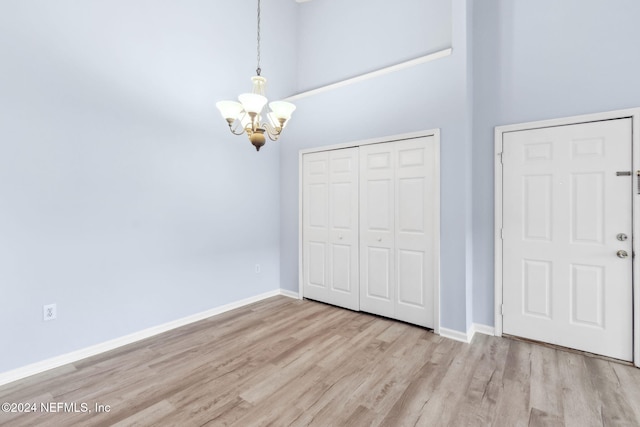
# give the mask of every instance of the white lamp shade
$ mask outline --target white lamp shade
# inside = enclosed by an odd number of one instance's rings
[[[243,109],[243,105],[238,102],[232,101],[220,101],[216,103],[216,107],[220,110],[222,116],[226,119],[235,119],[239,116]]]
[[[289,120],[293,112],[297,107],[293,104],[288,102],[282,101],[274,101],[269,104],[269,106],[276,118]]]
[[[251,113],[260,113],[268,101],[267,98],[261,95],[250,93],[245,93],[240,95],[239,96],[239,100],[243,107],[246,112]]]

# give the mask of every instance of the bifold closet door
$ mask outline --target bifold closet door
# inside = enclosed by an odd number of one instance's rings
[[[358,148],[349,148],[324,152],[310,153],[303,156],[303,295],[308,298],[359,311],[358,272]]]
[[[434,291],[437,280],[437,239],[438,232],[437,175],[437,150],[433,136],[408,140],[360,147],[360,303],[361,310],[433,328],[434,324]]]

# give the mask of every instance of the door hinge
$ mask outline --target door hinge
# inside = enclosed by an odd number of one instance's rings
[[[500,235],[501,239],[504,239],[504,230],[502,227],[500,230]]]
[[[503,154],[505,153],[501,152],[499,153],[498,154],[500,158],[500,163],[503,164],[504,164],[504,158]]]
[[[503,315],[504,315],[504,304],[500,304],[500,314]]]

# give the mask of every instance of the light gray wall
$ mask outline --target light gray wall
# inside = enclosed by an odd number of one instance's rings
[[[526,0],[484,0],[475,2],[474,21],[474,79],[473,204],[474,282],[473,301],[474,322],[493,325],[494,290],[493,251],[494,185],[493,180],[494,126],[636,107],[640,106],[640,86],[638,77],[640,68],[640,2],[633,0],[543,0],[534,2]]]
[[[281,143],[281,284],[284,289],[298,291],[298,151],[302,149],[435,128],[441,128],[441,232],[442,236],[441,251],[442,275],[441,298],[442,327],[465,331],[471,319],[471,300],[467,293],[466,268],[471,251],[467,238],[471,221],[470,173],[465,166],[470,162],[470,119],[467,43],[467,0],[439,1],[438,8],[424,10],[424,2],[417,0],[403,2],[402,19],[390,19],[384,2],[368,2],[367,19],[356,19],[362,7],[358,2],[343,2],[336,0],[324,0],[300,4],[300,28],[318,28],[324,26],[328,30],[308,32],[299,42],[299,52],[312,51],[323,73],[329,79],[352,74],[350,51],[329,47],[317,49],[325,40],[332,24],[334,9],[339,5],[342,15],[351,16],[350,31],[343,34],[345,45],[352,45],[361,33],[375,27],[395,37],[407,34],[396,42],[408,52],[431,51],[429,29],[426,25],[424,38],[413,37],[411,31],[406,32],[408,20],[417,19],[410,14],[418,14],[417,25],[423,17],[430,22],[448,22],[452,27],[450,43],[453,47],[452,56],[409,69],[297,101],[298,109]],[[372,47],[361,53],[375,69],[398,60],[393,54]],[[433,38],[440,37],[442,31],[439,25]],[[301,72],[299,78],[303,86],[307,83]],[[313,79],[314,83],[324,79]]]
[[[302,91],[332,83],[434,52],[451,46],[451,0],[351,0],[347,1],[319,0],[299,5],[299,38],[298,89]]]
[[[0,4],[0,320],[0,373],[241,299],[279,288],[279,144],[268,144],[258,155],[245,137],[231,136],[214,103],[251,89],[249,78],[255,71],[255,1],[58,0],[3,0]],[[263,74],[270,79],[269,94],[274,99],[295,91],[296,58],[295,43],[297,5],[290,0],[263,1]],[[58,303],[58,321],[42,322],[42,304]],[[256,263],[262,264],[262,274],[255,274]]]

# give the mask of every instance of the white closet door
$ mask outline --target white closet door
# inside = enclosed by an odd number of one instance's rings
[[[437,188],[437,175],[435,145],[431,137],[398,142],[394,143],[395,159],[395,259],[396,283],[395,318],[412,323],[430,327],[434,327],[434,288],[437,277],[435,261],[438,249],[436,239],[437,213],[434,208],[434,201],[438,197]]]
[[[433,136],[415,139],[364,146],[360,148],[360,255],[360,305],[362,310],[432,328],[435,326],[434,309],[434,293],[438,278],[438,185],[437,148]]]
[[[303,155],[303,292],[305,297],[355,310],[359,310],[358,277],[358,163],[357,147],[326,152],[311,153]]]
[[[392,143],[365,145],[360,148],[360,310],[389,317],[393,317],[395,313],[394,303],[395,299],[394,226],[394,147]]]
[[[359,310],[358,233],[358,180],[359,176],[357,148],[329,151],[329,233],[328,237],[329,249],[328,271],[329,283],[329,297],[327,302],[350,309]]]
[[[329,230],[329,186],[328,182],[329,164],[329,156],[327,151],[303,155],[303,162],[303,282],[303,292],[305,297],[312,299],[328,302],[329,285],[327,275],[328,236]]]

